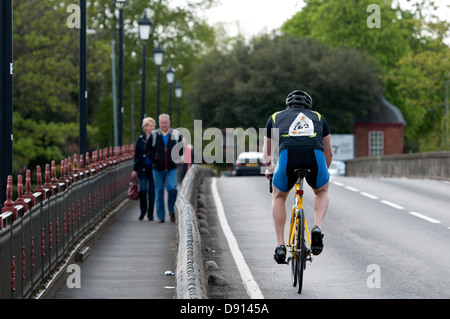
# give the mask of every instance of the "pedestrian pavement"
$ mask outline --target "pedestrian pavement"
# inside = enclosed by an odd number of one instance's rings
[[[157,223],[156,210],[154,214],[155,221],[150,221],[146,218],[142,221],[138,220],[139,212],[139,201],[132,201],[119,214],[115,221],[110,224],[96,243],[89,247],[89,257],[83,262],[77,263],[80,267],[80,289],[71,284],[64,283],[54,299],[173,299],[175,292],[175,282],[176,252],[177,248],[175,223],[170,222],[168,212],[165,223]]]

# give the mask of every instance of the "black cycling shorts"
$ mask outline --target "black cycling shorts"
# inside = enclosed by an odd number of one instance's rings
[[[311,173],[306,178],[307,183],[314,189],[319,189],[328,183],[330,177],[326,163],[325,157],[323,151],[315,149],[304,149],[292,148],[283,150],[280,154],[278,162],[275,168],[273,180],[273,185],[283,192],[288,192],[295,184],[297,180],[297,176],[294,174],[294,170],[298,168],[302,168],[311,170]]]

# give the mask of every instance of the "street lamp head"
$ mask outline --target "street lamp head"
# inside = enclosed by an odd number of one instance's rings
[[[153,50],[154,62],[154,63],[156,66],[160,66],[163,64],[164,56],[164,51],[160,46],[158,43],[158,47]]]
[[[168,84],[173,84],[175,79],[175,68],[174,70],[171,64],[166,71],[166,80]]]
[[[175,94],[176,98],[180,99],[182,97],[183,89],[181,83],[178,81],[175,87]]]
[[[145,12],[144,13],[143,17],[139,20],[138,25],[139,23],[139,35],[140,39],[145,41],[149,39],[151,31],[151,22],[148,18]]]
[[[127,0],[114,0],[115,5],[116,5],[120,4],[118,5],[125,6],[127,4]]]

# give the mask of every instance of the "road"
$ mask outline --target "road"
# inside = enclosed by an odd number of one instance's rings
[[[308,262],[304,277],[303,293],[299,295],[290,283],[290,267],[283,265],[277,265],[272,258],[276,243],[271,214],[271,197],[266,179],[259,177],[221,177],[212,182],[212,188],[216,188],[225,216],[245,263],[264,298],[284,299],[301,298],[450,298],[450,210],[450,183],[443,181],[396,178],[369,178],[333,177],[330,186],[330,204],[323,227],[324,239],[324,250],[321,255],[314,257],[312,263]],[[312,191],[307,185],[304,204],[309,225],[313,224]],[[243,286],[236,288],[236,298],[247,296]],[[239,271],[231,268],[225,276],[239,276]],[[288,199],[289,208],[293,202],[292,193]],[[230,282],[243,280],[228,277]]]

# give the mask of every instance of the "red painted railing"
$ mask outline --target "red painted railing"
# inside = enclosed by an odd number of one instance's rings
[[[31,191],[31,171],[27,169],[25,179],[25,193],[23,193],[23,177],[19,175],[17,179],[17,199],[13,200],[13,177],[8,175],[7,197],[0,215],[0,298],[32,298],[39,294],[80,240],[88,233],[110,212],[127,198],[127,189],[133,162],[133,145],[118,147],[111,147],[92,152],[91,158],[87,152],[85,156],[74,154],[73,161],[70,157],[61,161],[60,178],[57,178],[55,161],[45,165],[44,182],[40,166],[36,167],[37,186]]]

